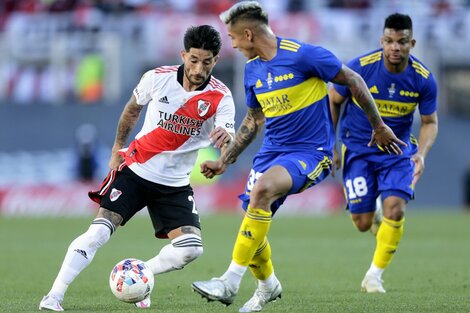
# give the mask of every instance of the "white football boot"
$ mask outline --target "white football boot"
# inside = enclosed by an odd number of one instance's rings
[[[39,310],[59,311],[64,311],[64,310],[61,305],[61,300],[58,299],[52,295],[47,295],[45,296],[44,296],[39,305]]]
[[[192,283],[193,292],[194,291],[198,293],[209,301],[219,301],[227,306],[233,303],[234,300],[237,293],[237,291],[232,290],[230,286],[226,280],[219,278],[213,278],[208,281],[197,281]]]
[[[149,295],[142,300],[142,301],[134,303],[135,306],[140,309],[146,309],[150,308],[151,304],[151,302],[150,295]]]
[[[240,309],[239,312],[243,313],[250,312],[260,312],[264,307],[267,303],[276,301],[277,298],[281,298],[282,287],[279,281],[277,281],[275,286],[270,290],[264,290],[259,287],[256,289],[254,294],[251,299],[246,302]]]
[[[361,289],[363,292],[370,293],[386,293],[386,291],[383,286],[383,280],[380,278],[376,276],[370,275],[366,275],[362,281],[361,285]]]

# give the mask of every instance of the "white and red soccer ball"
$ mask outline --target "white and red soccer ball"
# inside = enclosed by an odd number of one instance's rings
[[[135,303],[141,301],[151,293],[154,285],[154,276],[151,270],[145,266],[144,262],[138,259],[128,258],[130,259],[125,259],[116,264],[112,270],[109,278],[109,282],[112,293],[120,300],[124,302]]]

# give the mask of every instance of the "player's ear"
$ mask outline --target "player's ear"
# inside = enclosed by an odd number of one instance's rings
[[[217,63],[218,60],[219,62],[219,55],[216,55],[216,56],[212,58],[212,63],[213,61],[212,66],[213,68]]]
[[[187,52],[183,49],[182,51],[181,49],[181,58],[183,62],[184,63],[185,63],[185,59],[186,59]]]
[[[243,31],[244,36],[247,40],[252,41],[253,39],[253,31],[251,29],[247,28],[246,27]]]
[[[411,48],[414,48],[416,44],[416,40],[414,39],[412,39],[411,42]]]

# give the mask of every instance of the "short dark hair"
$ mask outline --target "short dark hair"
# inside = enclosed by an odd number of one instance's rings
[[[412,19],[408,15],[397,13],[393,13],[395,14],[390,15],[385,19],[384,28],[388,28],[396,30],[405,30],[407,29],[411,31],[413,30]]]
[[[221,40],[220,33],[213,27],[209,25],[202,25],[200,26],[193,26],[188,28],[185,33],[184,38],[184,47],[187,52],[192,48],[201,49],[207,50],[212,52],[215,57],[220,51],[222,45]]]
[[[245,20],[256,21],[267,25],[269,21],[268,16],[266,12],[257,1],[242,1],[232,6],[230,9],[229,9],[219,15],[220,19],[226,24],[234,24],[240,20]]]

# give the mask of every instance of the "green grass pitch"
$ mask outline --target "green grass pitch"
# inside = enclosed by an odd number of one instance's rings
[[[360,292],[360,282],[370,263],[375,241],[371,233],[360,233],[355,230],[346,213],[327,217],[295,217],[277,216],[272,224],[269,236],[273,251],[273,260],[277,275],[283,285],[282,299],[268,305],[263,312],[378,312],[470,312],[470,214],[458,213],[424,213],[410,212],[407,217],[404,237],[394,260],[384,275],[386,294],[365,294]],[[92,218],[16,218],[0,217],[0,312],[36,312],[40,299],[50,288],[70,242],[87,228]],[[202,216],[204,255],[183,270],[156,276],[155,287],[152,296],[153,307],[147,311],[164,313],[235,312],[250,297],[255,288],[255,280],[247,272],[234,304],[228,307],[216,302],[207,303],[191,290],[190,283],[195,280],[205,280],[223,273],[231,260],[231,252],[241,216]],[[114,264],[126,257],[134,257],[145,260],[154,256],[167,241],[154,239],[150,220],[139,216],[116,232],[111,239],[97,254],[93,262],[70,287],[62,304],[67,312],[139,312],[132,305],[120,302],[111,293],[108,286],[108,275]]]

